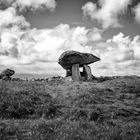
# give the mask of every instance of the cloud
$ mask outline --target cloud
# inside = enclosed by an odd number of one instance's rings
[[[15,69],[17,72],[26,73],[36,73],[63,74],[64,76],[65,71],[59,66],[57,62],[59,57],[64,51],[69,50],[76,50],[81,52],[85,52],[92,53],[96,55],[101,58],[101,61],[95,64],[91,65],[93,72],[93,74],[98,75],[114,75],[133,74],[133,72],[138,73],[139,67],[138,69],[140,58],[140,36],[138,35],[133,38],[126,36],[122,33],[120,33],[105,41],[103,41],[102,36],[103,31],[98,29],[99,28],[88,29],[84,27],[77,26],[72,28],[67,24],[61,24],[53,28],[49,29],[42,29],[30,28],[30,24],[26,21],[24,17],[17,14],[14,8],[9,8],[0,12],[1,21],[0,26],[1,33],[0,36],[0,62],[1,68],[8,67]],[[21,28],[25,26],[27,28]],[[135,67],[138,70],[134,70]],[[10,19],[13,18],[13,20]]]
[[[56,1],[54,0],[1,0],[0,4],[1,3],[2,3],[8,6],[11,6],[17,9],[19,9],[19,11],[22,11],[27,9],[30,8],[30,10],[34,10],[32,11],[40,9],[44,8],[42,9],[49,9],[51,11],[53,11],[55,9],[56,5]]]
[[[0,27],[0,64],[1,68],[9,67],[16,70],[16,72],[27,73],[34,73],[64,74],[65,72],[57,62],[59,57],[64,51],[69,50],[74,50],[82,52],[86,52],[94,54],[101,58],[101,61],[95,64],[91,65],[94,75],[119,75],[139,73],[140,57],[140,36],[138,35],[133,38],[126,36],[122,33],[120,33],[105,41],[102,37],[103,30],[96,28],[88,29],[85,27],[76,26],[78,27],[72,27],[67,24],[61,24],[53,28],[49,29],[42,29],[30,28],[30,25],[22,15],[19,15],[14,7],[10,7],[4,10],[0,10],[0,20],[1,18]],[[105,6],[106,1],[102,5],[101,9],[98,9],[95,5],[95,11],[98,12]],[[111,21],[110,23],[107,27],[114,26]],[[120,13],[112,11],[116,14]],[[108,16],[109,19],[113,17]],[[91,5],[91,10],[93,9]]]
[[[140,35],[136,35],[138,36],[135,36],[131,44],[133,49],[135,58],[138,60],[140,60]]]
[[[135,19],[139,24],[140,22],[140,3],[133,9],[134,11],[135,15]]]
[[[86,52],[91,53],[101,58],[101,61],[95,64],[91,65],[94,75],[117,75],[134,74],[134,72],[138,74],[139,69],[140,55],[140,36],[138,35],[131,39],[130,36],[125,36],[122,32],[105,41],[102,40],[102,31],[96,28],[91,29],[87,29],[84,27],[79,27],[79,26],[71,28],[69,24],[61,24],[51,29],[35,29],[37,28],[32,29],[28,28],[24,31],[17,23],[14,27],[8,28],[3,28],[1,31],[0,54],[0,61],[1,67],[9,67],[14,69],[18,72],[25,73],[36,73],[63,74],[64,76],[65,71],[59,66],[57,62],[59,57],[64,51],[69,50],[76,50],[82,52]]]
[[[92,47],[88,47],[88,41],[93,42],[101,39],[101,31],[96,28],[97,29],[86,29],[85,27],[81,27],[79,26],[71,28],[70,25],[66,24],[61,24],[51,29],[42,29],[30,28],[30,23],[26,21],[26,19],[21,15],[19,15],[14,7],[10,7],[4,10],[0,10],[0,20],[1,18],[0,27],[0,63],[1,67],[10,67],[14,68],[18,71],[24,71],[22,72],[28,71],[32,72],[30,67],[35,68],[35,66],[37,71],[41,69],[37,69],[37,67],[40,68],[46,72],[48,72],[49,71],[45,71],[48,65],[51,73],[52,72],[56,69],[56,64],[61,70],[61,68],[57,63],[58,59],[62,52],[66,50],[75,50],[83,52],[90,52]],[[45,65],[47,66],[45,67],[41,67]]]
[[[43,64],[47,64],[44,68],[42,67],[46,73],[47,65],[50,63],[57,67],[61,69],[61,68],[57,63],[59,57],[62,53],[63,52],[67,50],[76,50],[82,52],[91,52],[93,47],[89,46],[88,45],[88,41],[93,42],[98,40],[101,39],[101,35],[99,35],[101,31],[96,28],[97,29],[87,29],[84,27],[76,27],[72,28],[67,24],[61,24],[51,29],[29,29],[24,31],[20,28],[16,28],[4,29],[1,34],[0,53],[0,64],[9,66],[13,66],[14,65],[18,69],[22,67],[26,68],[33,67],[39,67],[43,65]],[[51,72],[56,68],[52,67]]]
[[[102,38],[102,33],[103,31],[97,28],[94,28],[90,30],[88,34],[90,40],[93,41],[100,41]]]
[[[76,27],[72,28],[67,24],[61,24],[51,29],[29,29],[24,31],[19,28],[13,28],[10,30],[6,29],[2,32],[1,36],[0,53],[0,64],[4,67],[8,66],[14,68],[18,72],[38,73],[60,74],[64,75],[65,71],[59,66],[57,62],[59,57],[62,53],[67,50],[76,50],[82,52],[87,52],[96,55],[101,58],[101,61],[95,64],[91,65],[94,75],[120,75],[133,74],[137,73],[138,75],[140,60],[140,36],[138,35],[131,39],[130,36],[125,36],[122,32],[105,41],[101,40],[103,37],[99,37],[100,41],[97,41],[97,36],[103,34],[98,28],[92,29],[87,29],[84,27]]]
[[[18,57],[18,51],[16,47],[16,42],[19,38],[25,31],[29,30],[30,26],[30,23],[26,21],[26,20],[22,15],[18,15],[15,8],[11,7],[8,8],[4,10],[0,10],[0,20],[1,18],[0,27],[0,56],[4,56],[2,57],[8,56],[6,57],[10,56],[14,58]]]
[[[0,21],[1,19],[0,24],[0,29],[2,29],[6,27],[11,27],[17,25],[19,27],[20,26],[22,28],[26,28],[30,26],[30,25],[22,15],[17,15],[17,13],[15,9],[16,8],[10,7],[4,10],[0,10]]]
[[[131,40],[129,36],[124,37],[126,36],[122,33],[119,33],[119,34],[115,36],[111,39],[110,39],[105,42],[109,45],[107,50],[106,54],[102,54],[106,57],[104,58],[107,59],[106,56],[110,58],[109,59],[115,63],[115,62],[118,63],[124,62],[126,61],[133,60],[134,56],[134,51],[132,47],[131,49]]]
[[[100,56],[101,60],[99,63],[96,63],[93,68],[95,74],[100,75],[133,75],[137,74],[140,75],[139,73],[140,67],[139,69],[140,63],[140,36],[138,35],[133,38],[130,38],[130,36],[126,36],[122,33],[120,33],[110,38],[112,39],[109,39],[104,42],[100,42],[94,45],[96,45],[96,46],[93,51],[94,52],[95,52]]]
[[[121,27],[121,23],[120,25],[118,18],[120,14],[121,15],[125,13],[125,11],[130,3],[132,1],[130,0],[119,0],[121,1],[117,0],[99,0],[99,4],[100,8],[98,8],[97,4],[93,3],[94,2],[89,2],[87,3],[82,7],[83,13],[85,16],[89,16],[92,20],[95,20],[102,25],[102,27],[106,29],[106,28],[113,27]]]

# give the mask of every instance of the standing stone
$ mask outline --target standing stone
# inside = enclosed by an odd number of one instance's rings
[[[90,66],[86,65],[83,65],[83,72],[86,80],[90,80],[92,77],[91,69]]]
[[[72,67],[72,80],[76,81],[80,81],[81,79],[81,77],[79,68],[79,64],[74,64]]]

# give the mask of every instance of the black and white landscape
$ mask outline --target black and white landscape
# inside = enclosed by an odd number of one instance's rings
[[[0,140],[93,140],[140,140],[140,45],[140,0],[46,0],[0,0]]]

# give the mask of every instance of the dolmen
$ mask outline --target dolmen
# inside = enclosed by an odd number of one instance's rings
[[[86,80],[90,80],[92,78],[92,74],[90,66],[87,66],[90,64],[100,60],[101,59],[97,57],[92,54],[88,53],[83,53],[76,51],[69,50],[71,51],[66,51],[63,53],[62,54],[59,58],[58,62],[66,71],[66,77],[71,76],[73,81],[81,81],[82,79]],[[84,68],[83,69],[82,73],[81,71],[80,73],[80,67]]]
[[[3,80],[11,80],[11,76],[15,74],[15,71],[10,69],[6,69],[3,71],[2,72],[0,75],[0,79]]]

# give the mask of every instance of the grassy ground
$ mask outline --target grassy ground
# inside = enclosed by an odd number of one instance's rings
[[[48,82],[42,81],[43,82],[34,81],[36,82],[28,81],[0,81],[0,140],[68,140],[140,140],[140,78],[135,76],[126,77],[108,78],[99,78],[94,80],[90,82],[66,82],[62,80],[52,81]]]

